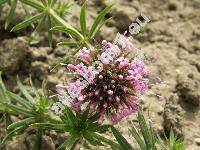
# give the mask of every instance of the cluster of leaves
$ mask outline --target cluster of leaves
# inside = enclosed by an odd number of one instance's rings
[[[129,130],[129,131],[136,142],[139,146],[141,150],[160,150],[158,149],[167,150],[182,150],[186,149],[184,147],[183,139],[175,137],[175,136],[172,130],[171,130],[169,139],[167,139],[166,135],[164,141],[159,135],[154,132],[151,125],[144,117],[142,112],[140,110],[138,113],[138,117],[137,117],[139,125],[139,128],[141,132],[141,134],[140,134],[134,126],[130,129]],[[120,145],[122,149],[127,150],[133,150],[134,148],[122,135],[122,134],[113,127],[111,127],[113,134]],[[142,134],[142,136],[140,135]]]
[[[34,28],[35,28],[31,36],[30,41],[32,41],[38,34],[41,30],[41,28],[47,25],[48,31],[48,37],[50,45],[51,45],[52,39],[52,33],[51,29],[54,25],[55,21],[54,20],[49,12],[51,10],[58,15],[56,16],[59,17],[63,18],[68,12],[70,5],[67,3],[56,3],[56,0],[41,0],[41,2],[34,0],[0,0],[0,15],[4,4],[8,4],[10,7],[10,8],[5,20],[5,29],[6,29],[11,25],[16,8],[17,4],[20,2],[23,7],[25,14],[25,21],[22,22],[13,28],[12,29],[11,31],[17,31],[26,27],[30,25]],[[36,9],[36,14],[32,16],[28,9],[29,9],[29,7]],[[36,28],[34,25],[35,22],[37,22]]]
[[[97,122],[98,114],[88,114],[88,111],[84,112],[82,115],[78,113],[75,114],[72,110],[66,107],[61,116],[59,120],[52,119],[53,114],[50,111],[50,105],[48,97],[44,95],[44,91],[41,95],[35,88],[30,79],[31,86],[35,96],[33,97],[29,92],[25,86],[18,80],[17,81],[18,86],[23,96],[20,96],[14,93],[7,90],[4,85],[0,77],[0,96],[1,94],[0,109],[1,111],[10,115],[21,115],[24,119],[14,122],[10,121],[6,128],[7,133],[2,142],[3,143],[15,136],[20,133],[24,133],[27,128],[35,128],[37,132],[35,143],[35,149],[40,149],[42,139],[42,135],[45,130],[54,130],[62,132],[68,132],[69,134],[66,141],[57,149],[65,149],[66,147],[73,150],[77,143],[84,139],[84,140],[93,145],[103,145],[103,143],[108,144],[115,149],[119,148],[119,144],[116,143],[109,139],[108,139],[100,134],[107,131],[110,126],[108,125],[104,125],[100,126]],[[5,101],[5,97],[9,99],[9,102]]]
[[[56,149],[74,149],[78,142],[86,141],[92,145],[97,146],[101,146],[105,144],[110,145],[111,149],[133,150],[134,146],[129,143],[114,126],[110,125],[99,125],[97,121],[99,114],[89,114],[87,110],[82,114],[77,113],[73,112],[70,108],[66,107],[58,120],[52,118],[53,114],[49,111],[51,105],[48,98],[44,93],[40,94],[36,89],[30,80],[31,87],[35,96],[34,97],[30,94],[25,86],[18,79],[17,82],[19,88],[23,96],[20,96],[12,92],[8,91],[3,83],[2,79],[0,77],[0,111],[5,113],[8,118],[6,129],[7,133],[2,142],[3,143],[20,133],[24,133],[27,128],[33,128],[36,130],[35,149],[40,149],[42,140],[42,135],[44,132],[44,130],[53,130],[61,132],[67,132],[68,134],[67,140],[61,145]],[[138,118],[139,128],[141,132],[141,135],[134,126],[129,130],[132,136],[139,145],[141,150],[148,150],[150,149],[155,150],[159,149],[166,150],[184,150],[184,145],[182,139],[177,139],[172,131],[171,131],[169,139],[162,140],[159,135],[155,134],[151,126],[151,124],[146,121],[140,110],[138,113]],[[117,143],[101,134],[109,130],[110,128],[118,143]],[[11,115],[22,115],[24,119],[20,120],[16,122],[12,122],[10,118]]]
[[[91,49],[92,47],[91,43],[94,41],[94,38],[96,34],[101,28],[102,26],[110,20],[110,18],[106,19],[106,14],[108,14],[112,7],[112,5],[110,5],[106,7],[101,11],[95,20],[88,32],[86,21],[86,3],[83,4],[81,8],[80,19],[80,21],[81,31],[80,31],[72,26],[63,19],[64,16],[70,7],[70,5],[66,3],[65,4],[61,3],[56,3],[56,0],[43,0],[39,1],[33,0],[1,0],[0,4],[0,8],[2,8],[3,4],[8,3],[10,6],[10,10],[6,18],[5,28],[6,27],[7,28],[10,24],[12,20],[16,7],[18,1],[22,3],[23,6],[26,13],[26,16],[24,21],[18,24],[11,29],[12,33],[25,28],[28,26],[34,26],[34,23],[37,22],[37,25],[34,30],[31,36],[30,40],[32,40],[38,36],[38,32],[41,30],[42,26],[46,25],[48,28],[48,37],[50,45],[51,45],[52,41],[52,31],[57,31],[65,33],[72,39],[58,43],[58,45],[67,45],[71,47],[75,47],[79,48],[81,46],[85,46]],[[73,56],[77,53],[77,49],[70,54],[62,60],[62,63],[66,63],[71,60]],[[31,7],[36,9],[37,10],[35,15],[31,17],[31,15],[27,9],[27,7]],[[60,63],[59,63],[54,67],[56,68],[58,67]]]

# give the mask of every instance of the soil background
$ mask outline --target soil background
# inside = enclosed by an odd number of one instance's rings
[[[149,65],[151,73],[150,78],[150,90],[141,100],[146,117],[150,119],[156,132],[161,134],[165,131],[167,134],[171,128],[175,131],[176,135],[184,137],[186,146],[186,149],[195,150],[200,150],[200,114],[199,110],[200,100],[200,1],[198,0],[110,0],[88,0],[87,11],[87,23],[90,28],[92,23],[99,12],[107,5],[111,3],[115,4],[111,12],[107,17],[113,16],[113,19],[101,29],[96,38],[99,42],[103,39],[113,41],[118,32],[124,33],[133,22],[142,14],[148,17],[151,21],[142,28],[139,34],[133,36],[133,41],[134,47],[143,51],[146,56],[146,63]],[[68,47],[62,47],[55,45],[67,36],[56,32],[53,39],[53,46],[49,48],[46,32],[42,32],[39,40],[29,44],[27,40],[33,30],[31,27],[16,33],[4,29],[5,17],[8,7],[4,6],[0,19],[0,70],[3,71],[3,78],[7,87],[13,91],[18,92],[15,81],[17,74],[24,83],[28,85],[28,79],[31,74],[34,84],[41,88],[42,80],[47,80],[47,89],[55,89],[55,84],[63,82],[65,75],[65,69],[62,68],[55,72],[50,72],[50,67],[73,50]],[[28,130],[26,134],[18,136],[1,149],[14,150],[23,150],[30,149],[34,138],[33,132]],[[48,132],[44,138],[43,145],[43,150],[54,150],[65,138],[65,134],[57,134],[54,132]],[[72,5],[65,19],[79,29],[80,1],[69,1]],[[121,122],[117,126],[120,131],[126,136],[128,140],[134,144],[133,139],[130,138],[127,130],[132,124],[136,124],[136,116],[133,115],[127,119]],[[24,13],[22,6],[18,5],[16,13],[13,19],[13,26],[24,19]],[[0,140],[4,135],[4,125],[0,122]],[[106,147],[99,148],[87,146],[82,146],[86,149],[110,149]],[[29,11],[34,14],[34,9]],[[16,120],[16,116],[11,119]]]

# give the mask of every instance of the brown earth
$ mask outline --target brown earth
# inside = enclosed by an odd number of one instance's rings
[[[138,16],[142,13],[148,17],[151,21],[146,26],[142,28],[139,34],[133,36],[135,47],[144,51],[148,59],[147,62],[151,70],[150,80],[152,84],[157,82],[159,77],[164,82],[163,84],[151,85],[150,90],[142,99],[146,116],[151,120],[156,131],[160,133],[164,131],[169,132],[171,126],[178,136],[183,136],[185,140],[186,149],[195,150],[200,149],[200,114],[199,110],[200,106],[200,10],[200,0],[194,0],[132,0],[92,0],[88,2],[88,24],[90,27],[96,15],[101,11],[103,7],[111,3],[115,4],[113,9],[109,16],[114,16],[110,23],[103,27],[97,37],[98,40],[105,39],[113,41],[117,32],[124,33],[131,23],[135,21]],[[26,84],[30,73],[35,84],[39,87],[45,78],[48,82],[48,88],[53,90],[56,83],[64,81],[64,69],[60,69],[56,72],[50,73],[48,68],[64,56],[71,50],[67,47],[60,47],[56,46],[57,42],[66,37],[58,33],[54,37],[53,48],[49,48],[46,36],[45,36],[31,45],[27,44],[27,38],[30,34],[31,28],[18,33],[10,33],[9,30],[4,30],[4,19],[5,13],[3,13],[0,19],[0,68],[3,72],[3,77],[7,85],[10,89],[15,90],[15,78],[17,74]],[[15,139],[7,145],[7,150],[18,149],[31,149],[31,139],[35,135],[27,134],[31,136],[18,136],[22,138]],[[70,13],[66,18],[70,23],[79,28],[79,20],[80,4],[76,0],[71,9]],[[63,140],[63,135],[57,137],[56,133],[52,133],[44,137],[44,146],[44,150],[54,149],[55,145],[59,142]],[[131,142],[127,129],[136,122],[135,115],[121,122],[118,127]],[[23,19],[23,11],[19,5],[13,22],[15,24]],[[0,123],[0,139],[3,135],[3,128]],[[7,8],[3,9],[6,13]],[[161,96],[154,96],[156,94]],[[89,149],[87,146],[85,149]]]

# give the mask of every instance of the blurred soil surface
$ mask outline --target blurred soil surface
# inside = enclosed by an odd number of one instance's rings
[[[99,42],[103,39],[113,41],[118,32],[123,33],[128,29],[129,25],[137,19],[141,13],[148,17],[151,21],[147,25],[142,28],[139,34],[133,36],[133,41],[135,48],[142,50],[146,56],[146,62],[149,66],[151,71],[150,80],[150,90],[146,95],[142,97],[141,103],[143,103],[146,117],[150,119],[156,131],[161,134],[165,131],[167,134],[172,128],[178,136],[183,136],[185,140],[186,149],[195,150],[200,149],[200,79],[200,0],[106,0],[88,0],[87,16],[88,26],[91,26],[93,21],[99,12],[107,5],[114,3],[114,7],[109,15],[113,17],[110,23],[104,26],[97,36]],[[47,80],[47,89],[55,89],[56,83],[62,83],[65,79],[65,69],[62,68],[54,72],[50,72],[50,67],[73,50],[68,47],[60,47],[55,44],[65,38],[67,36],[59,33],[54,35],[52,48],[48,47],[48,41],[45,33],[41,35],[41,38],[30,45],[27,41],[32,31],[31,27],[17,33],[13,33],[4,29],[4,18],[6,13],[2,13],[0,19],[0,70],[3,71],[3,78],[8,88],[14,91],[18,91],[15,81],[17,74],[23,82],[28,85],[28,79],[31,74],[35,86],[40,87],[44,79]],[[23,150],[32,149],[34,135],[33,131],[27,131],[26,135],[21,135],[6,145],[6,150]],[[52,132],[48,132],[44,138],[43,145],[43,150],[53,150],[65,139],[65,135]],[[65,17],[67,21],[80,29],[79,21],[80,5],[80,1],[74,1],[70,10],[70,14]],[[130,138],[127,129],[133,124],[137,125],[136,116],[134,115],[123,121],[117,126],[130,142],[134,143],[132,138]],[[13,25],[23,20],[24,13],[22,8],[19,4],[13,21]],[[0,122],[0,140],[4,135],[4,125]],[[85,147],[85,149],[110,149],[105,147],[98,148],[90,147]],[[2,9],[7,12],[8,7]],[[13,120],[18,119],[14,117]]]

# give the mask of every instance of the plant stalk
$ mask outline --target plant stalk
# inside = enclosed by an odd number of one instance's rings
[[[68,28],[73,29],[76,33],[77,31],[77,35],[78,33],[86,45],[89,49],[92,49],[94,47],[87,41],[85,41],[84,36],[72,26],[69,24],[56,13],[53,9],[49,9],[48,13],[50,13],[48,14],[54,18],[54,20],[55,20],[65,27]]]
[[[41,150],[42,138],[42,129],[38,129],[36,135],[35,143],[34,146],[34,150]]]

